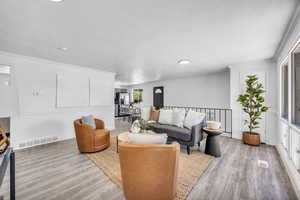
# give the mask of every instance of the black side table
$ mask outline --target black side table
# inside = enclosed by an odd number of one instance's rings
[[[205,150],[205,153],[211,155],[215,157],[220,157],[221,155],[220,147],[219,145],[218,138],[217,136],[223,133],[221,130],[216,130],[207,128],[203,128],[203,131],[208,134],[207,135]]]

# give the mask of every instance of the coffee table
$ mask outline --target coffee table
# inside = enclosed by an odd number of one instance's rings
[[[121,133],[116,137],[117,153],[119,152],[118,147],[119,143],[128,143],[128,134],[131,132],[127,131],[122,133]],[[147,132],[137,133],[140,134],[146,134],[153,133],[151,134],[156,133],[150,130],[145,131]]]
[[[223,133],[223,131],[219,129],[214,129],[204,128],[202,129],[206,134],[207,132],[207,136],[205,149],[205,153],[216,157],[220,157],[221,155],[220,147],[219,145],[218,138],[217,136]]]

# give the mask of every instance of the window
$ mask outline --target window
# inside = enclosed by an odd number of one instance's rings
[[[0,65],[0,87],[3,86],[10,86],[10,66]]]
[[[143,89],[134,89],[133,92],[133,99],[134,103],[137,103],[142,102],[143,98]]]
[[[286,119],[288,119],[288,87],[288,64],[284,64],[282,67],[282,83],[281,102],[281,116]]]
[[[300,125],[300,45],[298,45],[298,46],[292,54],[292,60],[293,78],[293,96],[292,115],[292,122],[297,125]]]

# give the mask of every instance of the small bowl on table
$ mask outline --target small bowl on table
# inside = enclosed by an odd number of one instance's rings
[[[219,130],[221,126],[221,123],[216,121],[206,121],[206,126],[208,129],[215,130]]]

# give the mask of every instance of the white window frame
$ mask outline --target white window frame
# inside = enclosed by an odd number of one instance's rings
[[[279,85],[280,91],[280,99],[279,103],[280,111],[280,119],[287,122],[290,122],[290,76],[291,72],[290,67],[291,69],[290,62],[290,55],[288,55],[283,61],[280,65],[279,67],[280,71],[280,81]],[[287,109],[288,114],[287,118],[283,117],[283,109],[284,111],[283,104],[283,97],[284,93],[283,86],[283,67],[285,66],[288,65],[288,102],[284,102],[287,103],[288,103],[288,111]]]

